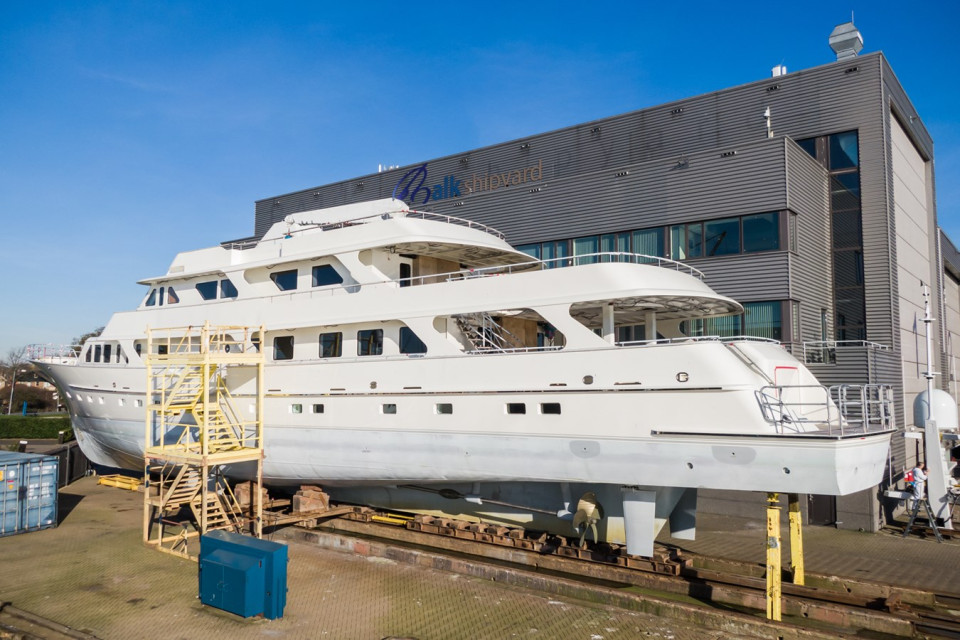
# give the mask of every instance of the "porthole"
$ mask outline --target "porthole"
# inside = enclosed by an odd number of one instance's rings
[[[508,414],[526,414],[526,408],[525,403],[507,403],[506,408]]]
[[[560,403],[541,403],[540,408],[541,414],[550,415],[557,415],[561,414],[561,407]]]
[[[439,403],[435,405],[436,414],[443,415],[448,415],[453,413],[452,403]]]
[[[392,415],[397,413],[397,405],[393,403],[386,403],[382,405],[382,414],[388,414]]]

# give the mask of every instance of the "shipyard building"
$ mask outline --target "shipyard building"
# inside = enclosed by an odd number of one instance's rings
[[[902,430],[913,428],[913,400],[925,387],[924,285],[930,289],[938,386],[956,396],[954,338],[960,331],[960,254],[937,227],[932,140],[886,58],[879,52],[858,56],[863,40],[851,23],[830,35],[837,60],[819,67],[789,73],[782,66],[755,82],[573,126],[257,201],[254,233],[259,237],[288,214],[394,196],[416,208],[476,221],[504,232],[509,243],[538,258],[575,260],[581,255],[610,251],[632,252],[681,260],[703,271],[710,287],[743,303],[745,314],[686,328],[688,335],[761,336],[781,341],[826,384],[889,384],[895,388],[897,423]],[[886,509],[881,488],[844,497],[807,496],[809,521],[871,531],[880,528]],[[754,512],[764,497],[701,490],[701,511]],[[892,479],[917,462],[920,442],[896,435],[892,439]],[[632,327],[617,327],[619,341],[643,339]]]

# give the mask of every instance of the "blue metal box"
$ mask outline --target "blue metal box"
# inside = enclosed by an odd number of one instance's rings
[[[199,562],[199,585],[201,602],[245,617],[249,617],[262,614],[265,618],[274,619],[282,617],[286,601],[287,546],[281,544],[221,530],[202,535]]]
[[[57,526],[58,457],[15,452],[0,451],[0,536],[5,536]]]

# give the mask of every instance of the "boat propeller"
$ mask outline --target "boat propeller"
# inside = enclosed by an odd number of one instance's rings
[[[589,528],[593,533],[594,543],[598,542],[598,536],[596,524],[604,517],[603,509],[593,492],[586,492],[580,499],[577,504],[577,509],[573,518],[573,527],[576,532],[580,534],[580,545],[583,545],[586,533]]]

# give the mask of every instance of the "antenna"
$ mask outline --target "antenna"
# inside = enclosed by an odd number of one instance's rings
[[[771,111],[769,107],[766,107],[763,114],[766,124],[767,138],[773,138],[773,134],[771,118]]]

